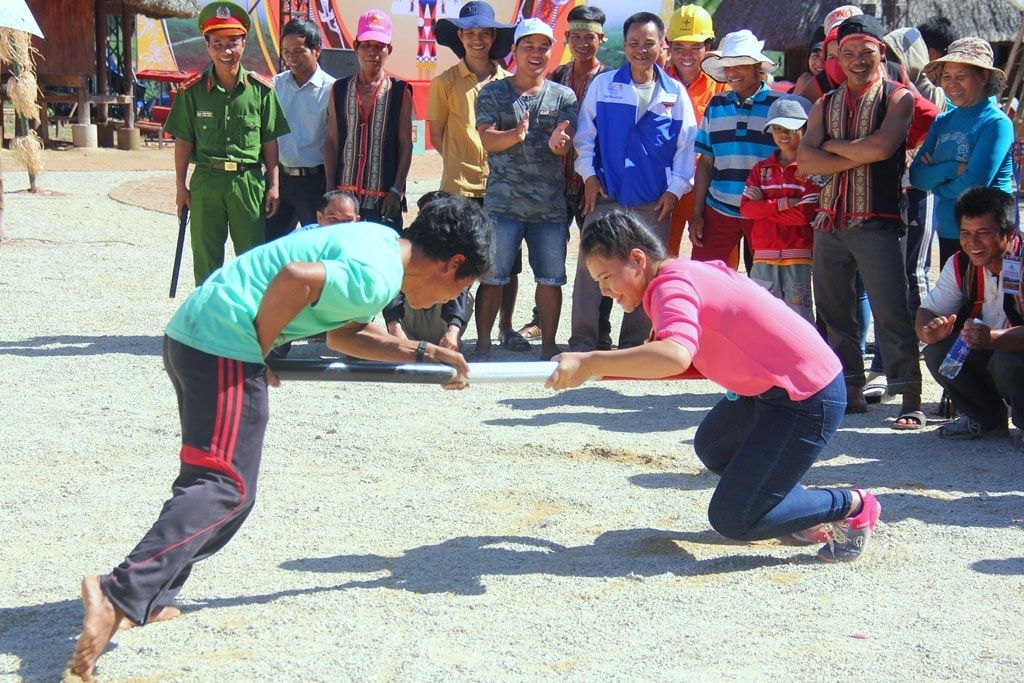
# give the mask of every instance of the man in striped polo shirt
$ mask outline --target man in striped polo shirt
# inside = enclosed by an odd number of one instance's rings
[[[770,106],[781,95],[769,88],[762,76],[774,70],[775,65],[762,51],[764,43],[747,29],[725,35],[720,50],[712,53],[702,61],[702,69],[714,79],[728,84],[731,89],[712,98],[705,111],[697,135],[695,149],[700,156],[695,175],[693,216],[689,228],[693,259],[703,261],[717,260],[728,261],[744,234],[748,239],[754,222],[741,216],[739,207],[747,176],[754,164],[770,155],[776,149],[771,135],[764,131]]]

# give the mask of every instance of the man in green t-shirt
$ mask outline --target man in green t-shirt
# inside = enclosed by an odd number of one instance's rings
[[[394,337],[369,321],[400,292],[414,308],[426,308],[451,299],[494,268],[494,237],[490,222],[481,208],[469,199],[453,197],[438,200],[425,207],[401,238],[391,228],[366,222],[298,231],[244,253],[213,274],[191,294],[167,326],[163,343],[163,362],[176,391],[182,434],[179,474],[156,522],[128,557],[109,574],[87,576],[81,584],[85,618],[72,663],[72,670],[88,682],[98,659],[123,621],[140,625],[170,619],[181,614],[172,604],[195,564],[221,549],[236,533],[253,507],[268,413],[268,384],[279,384],[263,362],[275,345],[327,331],[327,345],[345,354],[369,360],[398,362],[431,361],[452,365],[467,377],[470,369],[461,353],[437,345]],[[458,380],[445,388],[462,389],[466,384]]]
[[[290,131],[271,81],[240,66],[251,19],[245,9],[229,0],[216,0],[203,9],[197,20],[213,64],[180,87],[165,124],[165,130],[176,137],[175,149],[176,201],[179,217],[184,206],[189,206],[191,214],[191,239],[196,285],[200,284],[224,262],[224,245],[229,233],[236,255],[264,242],[264,217],[275,215],[278,205],[278,138]],[[196,165],[190,182],[186,185],[189,162]],[[261,160],[266,166],[266,179],[261,166]]]

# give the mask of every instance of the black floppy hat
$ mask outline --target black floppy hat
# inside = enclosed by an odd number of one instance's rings
[[[465,57],[466,52],[457,31],[480,28],[492,28],[496,30],[496,37],[489,52],[489,59],[498,60],[508,55],[512,48],[515,25],[496,22],[494,9],[489,3],[473,0],[463,5],[458,18],[441,18],[435,25],[435,42],[449,48],[461,59]]]

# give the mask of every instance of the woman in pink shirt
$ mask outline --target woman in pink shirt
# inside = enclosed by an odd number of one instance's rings
[[[727,394],[702,421],[694,439],[694,450],[707,468],[721,477],[710,503],[709,520],[718,533],[735,540],[758,540],[790,534],[806,543],[824,543],[817,557],[824,561],[851,561],[860,556],[881,511],[877,498],[865,490],[806,489],[799,483],[840,425],[846,405],[846,388],[839,360],[813,326],[762,287],[721,263],[669,258],[663,244],[628,212],[615,212],[593,223],[582,237],[580,253],[603,294],[616,300],[627,313],[642,305],[654,324],[654,341],[629,349],[560,354],[558,366],[545,384],[554,389],[574,388],[593,376],[661,378],[679,375],[692,366],[707,378],[725,387]]]

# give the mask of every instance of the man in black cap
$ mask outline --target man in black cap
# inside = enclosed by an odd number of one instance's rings
[[[813,258],[813,284],[819,312],[827,327],[829,341],[842,362],[848,389],[847,412],[865,412],[867,407],[863,392],[865,380],[855,315],[854,274],[859,268],[867,291],[885,364],[889,394],[903,394],[901,413],[892,427],[899,429],[921,429],[927,420],[921,409],[921,378],[917,340],[907,301],[908,286],[900,240],[906,231],[906,208],[901,182],[905,166],[907,133],[914,113],[914,96],[905,87],[881,76],[879,70],[885,52],[884,29],[873,16],[852,16],[838,26],[839,62],[847,78],[844,84],[819,99],[810,113],[807,131],[798,149],[798,165],[803,174],[831,176],[821,191]]]
[[[463,5],[458,18],[445,18],[438,21],[435,28],[436,42],[452,50],[461,59],[458,63],[432,80],[429,90],[427,116],[430,143],[442,156],[443,170],[439,189],[454,195],[472,198],[482,205],[489,171],[486,152],[483,148],[477,129],[475,110],[477,96],[485,84],[511,76],[500,63],[511,51],[515,26],[496,21],[493,7],[487,3],[474,0]],[[518,275],[522,269],[521,252],[513,268],[509,283],[504,285],[498,325],[499,339],[504,347],[513,351],[530,351],[530,343],[512,328],[512,316],[518,291]],[[482,357],[473,360],[487,360]]]

